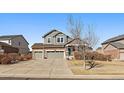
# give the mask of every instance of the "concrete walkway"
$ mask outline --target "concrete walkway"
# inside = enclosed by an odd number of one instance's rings
[[[0,65],[0,75],[1,79],[8,78],[8,79],[11,78],[22,78],[27,79],[25,78],[29,79],[27,78],[31,79],[30,78],[34,79],[32,78],[42,79],[40,78],[45,79],[49,79],[61,77],[66,77],[71,76],[73,75],[69,68],[68,67],[65,60],[59,60],[52,59],[50,60],[37,60],[25,61],[14,64],[8,65]]]

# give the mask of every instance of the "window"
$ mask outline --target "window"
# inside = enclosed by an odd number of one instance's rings
[[[61,38],[61,43],[63,43],[63,38]]]
[[[49,37],[48,39],[48,43],[51,43],[51,38]]]
[[[20,46],[21,44],[19,41],[18,45]]]
[[[58,39],[57,37],[57,42],[59,43],[63,43],[64,42],[64,38],[59,37]]]
[[[57,38],[57,42],[60,43],[60,38]]]
[[[9,40],[9,45],[11,42],[11,40]]]

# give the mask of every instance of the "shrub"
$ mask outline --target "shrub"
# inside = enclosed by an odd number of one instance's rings
[[[16,53],[8,53],[10,54],[5,54],[1,55],[0,53],[0,64],[10,64],[14,62],[14,63],[18,61],[26,61],[32,59],[32,55],[31,54],[23,55],[22,56]]]
[[[109,60],[107,61],[111,61],[111,56],[109,55],[105,55],[95,52],[86,52],[85,55],[85,59],[88,60],[94,60],[105,61]],[[79,60],[83,59],[84,55],[83,53],[76,52],[74,53],[75,59]]]
[[[23,57],[27,59],[27,60],[31,60],[32,58],[32,54],[28,54]]]
[[[27,55],[18,56],[15,58],[19,61],[27,61],[32,59],[32,58],[31,54],[27,54]]]
[[[8,55],[4,56],[1,60],[1,64],[11,64],[12,60],[13,59],[9,56]]]

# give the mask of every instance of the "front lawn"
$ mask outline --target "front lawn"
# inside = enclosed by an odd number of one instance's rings
[[[74,61],[70,61],[66,62],[68,63],[68,66],[75,75],[124,75],[124,62],[114,62],[100,61],[95,61],[96,66],[91,69],[88,69],[89,67],[87,64],[87,70],[84,70],[83,65],[84,62],[79,60],[72,60]]]

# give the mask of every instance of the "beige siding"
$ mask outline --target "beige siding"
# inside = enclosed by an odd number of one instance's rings
[[[105,55],[111,55],[112,59],[119,59],[120,57],[119,58],[120,54],[118,49],[111,45],[106,45],[108,46],[104,45],[103,47],[103,51]]]
[[[61,33],[57,34],[59,32],[55,31],[46,36],[44,39],[44,44],[58,44],[61,45],[61,44],[64,44],[68,42],[71,40],[71,38],[67,38],[67,35]],[[57,38],[60,38],[60,37],[63,38],[64,41],[63,43],[59,43],[57,42]],[[50,43],[48,43],[48,38],[51,38],[51,42]],[[56,34],[57,34],[57,35]],[[56,35],[56,36],[55,36]]]
[[[102,54],[103,54],[102,49],[97,49],[96,52]]]
[[[115,46],[109,45],[103,49],[105,50],[103,51],[108,50],[114,50],[118,48],[113,47]]]
[[[45,37],[44,39],[44,43],[47,44],[48,43],[48,39],[50,36],[51,40],[51,44],[55,44],[55,40],[53,36],[54,36],[59,32],[55,31]]]
[[[19,53],[24,54],[28,53],[29,52],[28,43],[24,40],[25,39],[21,37],[17,37],[13,39],[12,40],[12,46],[19,48]],[[19,43],[20,43],[20,44],[19,45]]]

